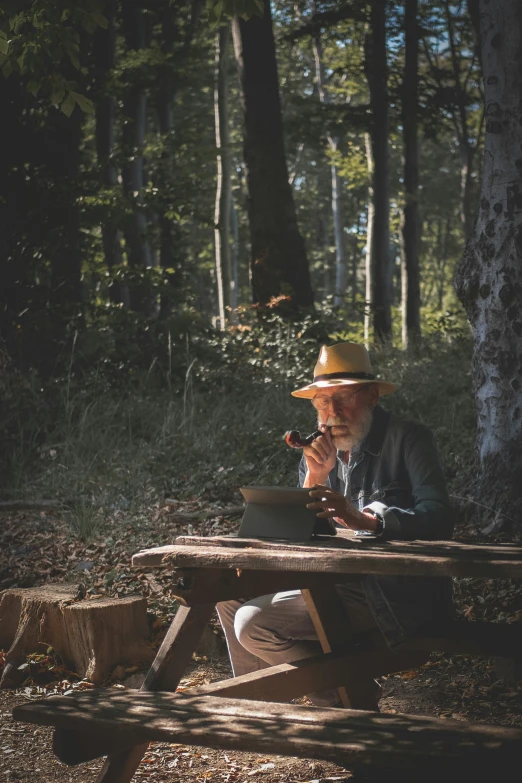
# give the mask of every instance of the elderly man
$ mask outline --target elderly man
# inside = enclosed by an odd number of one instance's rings
[[[395,391],[394,384],[375,378],[366,348],[352,342],[322,347],[312,383],[293,392],[293,396],[309,399],[317,412],[318,429],[324,434],[304,449],[299,471],[299,486],[311,488],[309,508],[315,508],[319,517],[333,517],[338,525],[357,531],[356,535],[371,535],[386,539],[449,539],[453,533],[453,520],[444,475],[432,435],[428,427],[395,417],[379,405],[379,397]],[[347,622],[355,646],[369,640],[374,645],[387,644],[394,652],[409,634],[429,626],[449,613],[451,608],[451,580],[423,577],[377,577],[368,575],[337,587],[345,609]],[[224,629],[235,677],[262,668],[319,654],[321,648],[300,591],[287,591],[244,601],[228,601],[218,605],[218,613]],[[336,703],[337,691],[310,695],[314,703],[327,706]]]

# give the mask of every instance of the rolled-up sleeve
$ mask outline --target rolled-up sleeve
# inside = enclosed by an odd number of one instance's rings
[[[405,463],[411,486],[411,493],[413,500],[413,506],[409,508],[401,508],[397,505],[387,505],[386,502],[375,501],[365,506],[363,510],[372,512],[384,520],[382,538],[410,540],[418,539],[431,540],[442,540],[451,538],[454,526],[454,513],[451,507],[444,473],[432,433],[428,428],[418,425],[407,437],[405,443]]]

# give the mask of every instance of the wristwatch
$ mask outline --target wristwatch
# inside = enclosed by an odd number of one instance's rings
[[[376,527],[374,532],[376,536],[380,536],[383,534],[384,530],[384,519],[381,515],[374,513],[374,514],[376,521]]]

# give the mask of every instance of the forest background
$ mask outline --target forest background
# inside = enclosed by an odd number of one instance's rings
[[[451,281],[471,235],[479,198],[486,127],[476,3],[433,0],[269,3],[252,0],[204,4],[198,0],[87,0],[83,2],[32,0],[0,4],[0,91],[5,142],[1,145],[0,270],[2,493],[4,500],[58,498],[67,505],[73,526],[84,537],[92,534],[109,509],[142,510],[166,497],[224,501],[239,500],[238,487],[244,484],[294,485],[298,456],[281,441],[285,429],[313,429],[312,408],[290,397],[290,390],[310,379],[320,344],[343,340],[365,341],[379,375],[399,384],[385,404],[399,414],[424,422],[435,431],[454,501],[464,516],[485,506],[470,482],[476,464],[471,331]],[[496,508],[490,507],[489,527],[495,530]]]

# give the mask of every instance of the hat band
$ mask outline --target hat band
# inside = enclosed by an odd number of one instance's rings
[[[335,373],[331,373],[314,376],[313,383],[325,380],[342,379],[365,380],[375,380],[375,375],[369,373],[361,372],[339,372]]]

